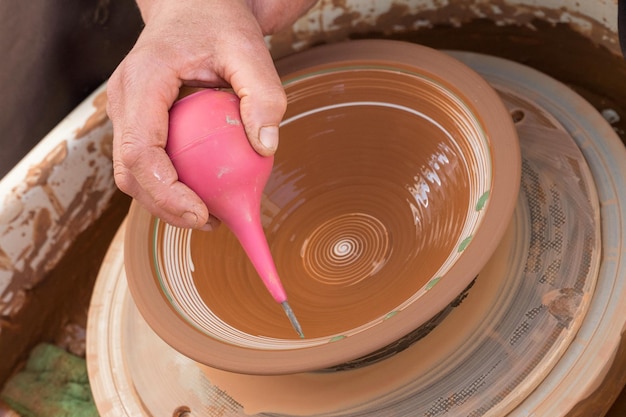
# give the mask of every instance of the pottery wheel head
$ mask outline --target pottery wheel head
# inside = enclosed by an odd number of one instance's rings
[[[247,373],[281,373],[323,368],[366,355],[408,334],[442,310],[466,288],[494,251],[512,215],[519,187],[520,159],[518,140],[511,117],[493,89],[471,69],[445,54],[418,45],[392,41],[354,42],[349,49],[339,45],[322,46],[278,62],[290,105],[281,127],[281,144],[262,199],[261,214],[264,228],[281,279],[307,338],[300,341],[279,307],[267,292],[234,236],[225,226],[211,233],[177,229],[152,217],[135,204],[130,211],[126,237],[125,262],[131,292],[143,316],[160,337],[192,359],[219,368]]]

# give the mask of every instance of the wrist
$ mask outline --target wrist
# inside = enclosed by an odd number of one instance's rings
[[[157,15],[163,15],[164,12],[166,17],[171,17],[176,14],[189,17],[201,14],[209,14],[216,8],[230,7],[234,3],[246,4],[245,0],[153,0],[136,0],[136,3],[141,13],[144,23],[151,21]]]
[[[156,3],[160,0],[136,0],[136,3],[140,11],[144,23],[147,22],[149,16],[155,3]]]
[[[246,0],[245,2],[258,22],[262,30],[264,35],[271,35],[291,25],[300,17],[308,11],[319,0]]]

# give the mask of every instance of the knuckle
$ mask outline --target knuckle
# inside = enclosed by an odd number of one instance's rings
[[[122,166],[118,163],[114,163],[113,167],[114,181],[117,187],[123,192],[129,195],[132,195],[133,189],[132,185],[133,181],[131,177],[129,172]]]
[[[246,98],[247,104],[250,105],[254,101],[257,108],[263,109],[268,114],[276,115],[282,117],[287,108],[287,97],[283,87],[279,85],[277,86],[268,86],[259,90],[251,91],[250,89],[244,88],[240,91],[240,95]]]
[[[287,108],[287,97],[285,91],[282,87],[275,87],[270,89],[266,93],[266,97],[278,107],[283,108]]]
[[[134,166],[141,157],[143,152],[143,147],[141,143],[141,139],[131,132],[122,133],[122,139],[117,152],[117,160],[124,166],[128,168]]]
[[[156,208],[158,212],[164,212],[171,213],[173,209],[176,205],[173,199],[170,191],[170,187],[163,187],[162,189],[154,192],[151,196],[152,201],[152,205]]]

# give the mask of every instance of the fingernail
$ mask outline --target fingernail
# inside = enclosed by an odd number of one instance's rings
[[[221,221],[215,217],[211,215],[210,215],[206,224],[199,228],[199,230],[206,231],[213,231],[217,229],[220,225]]]
[[[273,151],[277,149],[279,138],[279,128],[276,126],[265,126],[260,128],[259,135],[259,139],[262,145],[268,150]]]
[[[182,217],[189,226],[189,227],[194,228],[196,227],[198,221],[198,217],[195,213],[191,212],[185,212],[182,216]]]

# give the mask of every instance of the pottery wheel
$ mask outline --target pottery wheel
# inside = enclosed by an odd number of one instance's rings
[[[478,54],[451,52],[454,56],[479,72],[500,94],[515,121],[520,137],[523,161],[522,186],[515,213],[504,240],[463,301],[431,332],[402,352],[373,365],[353,370],[271,377],[238,375],[206,368],[178,353],[157,337],[141,317],[129,294],[123,264],[123,227],[118,232],[105,259],[93,295],[87,335],[87,357],[93,393],[102,416],[222,416],[269,415],[370,416],[391,415],[432,416],[447,415],[564,415],[581,399],[591,393],[618,344],[626,296],[621,277],[624,267],[619,262],[626,206],[623,179],[626,175],[622,162],[626,156],[623,146],[608,124],[589,104],[561,83],[519,64]]]

